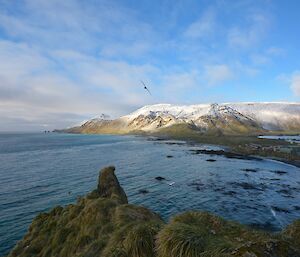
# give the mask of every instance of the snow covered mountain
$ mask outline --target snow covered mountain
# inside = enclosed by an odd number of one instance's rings
[[[179,124],[183,124],[194,130],[205,133],[241,134],[246,133],[260,133],[266,131],[300,132],[300,103],[225,103],[222,104],[177,105],[163,104],[149,105],[139,109],[132,113],[114,120],[94,119],[84,123],[81,127],[77,127],[75,132],[90,133],[118,133],[123,134],[137,131],[152,132],[156,132],[173,126]]]

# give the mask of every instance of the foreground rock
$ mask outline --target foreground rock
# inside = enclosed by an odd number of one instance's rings
[[[166,225],[159,216],[146,208],[128,204],[127,198],[114,173],[115,167],[109,167],[103,169],[100,173],[97,189],[93,191],[83,198],[78,199],[77,203],[62,207],[57,207],[48,213],[42,213],[34,219],[27,233],[11,252],[8,257],[18,256],[25,257],[33,256],[42,257],[50,257],[54,256],[65,257],[72,256],[89,257],[202,257],[300,257],[300,220],[296,221],[279,234],[270,234],[248,228],[237,223],[228,221],[206,212],[187,212],[176,216]]]

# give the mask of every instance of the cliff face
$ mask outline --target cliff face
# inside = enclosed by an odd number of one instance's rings
[[[98,187],[86,196],[79,199],[76,204],[72,204],[65,207],[56,207],[48,213],[39,214],[33,221],[27,233],[11,252],[8,257],[18,256],[25,257],[37,256],[42,257],[72,257],[76,256],[87,257],[197,257],[228,257],[232,256],[253,257],[300,257],[299,240],[300,231],[299,220],[292,224],[280,234],[270,234],[253,230],[234,222],[230,222],[206,212],[187,212],[176,216],[166,225],[159,216],[146,208],[128,204],[126,195],[119,183],[114,173],[114,167],[106,167],[100,173]]]

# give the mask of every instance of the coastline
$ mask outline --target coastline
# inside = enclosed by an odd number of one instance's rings
[[[259,230],[220,217],[205,211],[188,211],[175,215],[167,223],[156,213],[144,207],[128,203],[127,196],[114,173],[115,168],[111,166],[105,168],[100,171],[97,188],[85,196],[78,198],[77,202],[64,207],[58,206],[46,213],[41,213],[34,219],[25,236],[16,245],[7,257],[57,256],[66,257],[72,256],[131,257],[194,257],[198,256],[221,257],[246,257],[263,256],[296,257],[300,256],[300,220],[296,220],[278,233],[272,233]]]
[[[127,135],[140,136],[148,138],[153,138],[153,141],[172,140],[180,140],[190,144],[206,144],[223,148],[227,152],[235,154],[241,154],[250,157],[257,157],[282,162],[300,168],[300,143],[298,146],[298,154],[289,154],[277,152],[273,152],[269,150],[251,149],[249,146],[254,145],[260,145],[262,149],[264,148],[281,147],[290,147],[292,144],[286,141],[282,140],[263,138],[258,137],[262,135],[213,135],[200,134],[192,130],[186,130],[185,126],[182,130],[181,126],[175,126],[175,129],[171,128],[162,129],[160,132],[148,133],[142,131],[138,131],[127,133],[109,133],[85,132],[83,133],[79,130],[72,131],[68,130],[52,131],[56,133],[77,134],[94,134],[117,135]],[[278,133],[282,136],[284,134]],[[275,136],[275,133],[271,134]]]

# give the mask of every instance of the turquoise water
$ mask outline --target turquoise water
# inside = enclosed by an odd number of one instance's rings
[[[116,168],[116,173],[129,198],[130,202],[148,207],[157,212],[166,220],[172,215],[187,210],[207,210],[227,218],[257,227],[270,230],[279,230],[294,220],[300,217],[300,169],[283,163],[267,160],[251,160],[229,159],[222,156],[212,156],[201,154],[196,155],[189,150],[198,149],[213,149],[217,147],[202,145],[193,145],[159,141],[153,141],[143,137],[98,135],[46,134],[0,134],[0,256],[5,255],[25,233],[32,220],[39,212],[46,211],[57,205],[64,205],[74,202],[79,195],[83,195],[96,187],[98,172],[101,167],[114,164]],[[156,176],[166,177],[164,181],[155,180]],[[140,189],[146,189],[150,192],[146,194],[139,193]],[[167,159],[167,154],[174,157]],[[206,160],[214,158],[214,162]]]

